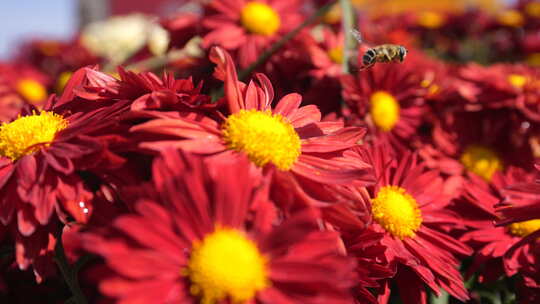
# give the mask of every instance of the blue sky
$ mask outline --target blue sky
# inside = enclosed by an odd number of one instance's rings
[[[78,0],[0,0],[0,60],[6,60],[17,45],[22,39],[32,37],[55,38],[66,39],[72,36],[77,27],[77,6]],[[507,3],[511,3],[516,0],[502,0]]]
[[[77,26],[77,0],[0,0],[0,60],[7,59],[17,44],[22,39],[26,37],[70,38]]]

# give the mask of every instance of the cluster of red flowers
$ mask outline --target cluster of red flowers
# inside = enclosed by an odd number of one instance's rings
[[[328,15],[306,26],[305,19],[328,8],[315,1],[285,0],[214,0],[198,5],[198,13],[182,12],[153,24],[169,37],[163,54],[156,54],[151,44],[112,59],[84,45],[82,38],[71,42],[33,41],[12,61],[0,65],[0,303],[60,303],[70,298],[75,303],[194,303],[207,304],[288,303],[292,304],[351,303],[428,303],[430,298],[452,297],[457,302],[483,303],[487,299],[536,303],[540,302],[540,187],[534,162],[540,155],[540,71],[530,62],[495,63],[489,56],[489,66],[471,62],[449,63],[426,55],[425,50],[456,33],[469,40],[486,33],[511,46],[512,59],[523,60],[535,55],[533,50],[523,57],[515,52],[526,47],[499,33],[526,34],[525,44],[539,37],[540,1],[523,1],[498,16],[478,18],[465,29],[462,20],[485,12],[469,12],[455,15],[430,13],[358,20],[367,41],[403,43],[409,51],[404,63],[378,63],[371,67],[346,73],[351,50],[344,48],[347,32]],[[260,56],[294,29],[298,32],[264,63]],[[362,45],[350,61],[365,54]],[[109,68],[120,59],[125,67]],[[455,50],[468,47],[462,40]]]
[[[540,5],[537,1],[521,0],[515,6],[492,12],[477,8],[464,11],[409,11],[390,17],[386,16],[376,17],[375,21],[379,27],[369,27],[370,20],[365,23],[367,30],[363,35],[377,42],[382,42],[383,38],[392,41],[403,41],[438,54],[448,60],[457,61],[468,61],[472,60],[487,64],[494,61],[524,61],[533,66],[540,66],[540,38],[538,34],[540,27]]]

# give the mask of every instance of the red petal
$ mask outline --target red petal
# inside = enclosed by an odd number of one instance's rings
[[[146,142],[139,145],[142,148],[151,150],[156,151],[163,151],[169,149],[181,149],[190,152],[198,154],[203,154],[207,155],[222,152],[226,149],[225,148],[222,143],[210,140],[204,140],[194,139],[192,140],[172,140],[168,141]]]
[[[360,163],[357,166],[351,167],[351,163],[334,159],[330,160],[308,155],[301,155],[292,169],[293,172],[307,178],[321,183],[330,184],[348,184],[366,175],[368,167],[362,167]]]
[[[210,57],[212,61],[218,64],[218,68],[221,64],[225,73],[225,79],[224,83],[225,91],[225,95],[227,99],[228,104],[230,113],[235,113],[242,109],[246,109],[245,104],[242,96],[235,66],[233,61],[229,54],[225,50],[220,47],[213,47],[210,51]]]
[[[14,165],[12,161],[6,158],[2,157],[0,157],[0,189],[4,187],[7,182],[15,170],[14,169]]]
[[[213,140],[219,140],[220,131],[216,129],[215,122],[209,125],[204,122],[197,122],[190,120],[185,120],[181,118],[175,119],[155,119],[135,126],[130,129],[130,132],[141,132],[177,136],[183,138],[189,138]]]
[[[293,114],[298,110],[302,100],[302,96],[300,94],[294,93],[290,93],[292,94],[288,94],[281,99],[276,106],[273,112],[273,113],[278,114],[279,114],[285,117],[289,117]]]
[[[28,207],[22,207],[18,210],[17,214],[17,218],[18,230],[21,234],[25,236],[29,236],[33,234],[35,231],[38,224],[35,218],[34,218],[32,210]]]
[[[292,114],[287,117],[290,121],[290,122],[295,128],[299,128],[312,123],[316,123],[320,122],[321,118],[321,114],[317,106],[313,105],[308,105],[300,108]]]

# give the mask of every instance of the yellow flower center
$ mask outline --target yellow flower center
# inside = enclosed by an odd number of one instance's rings
[[[402,188],[397,186],[384,186],[378,191],[376,198],[372,199],[372,211],[374,220],[384,228],[388,232],[392,235],[402,240],[410,237],[414,237],[416,232],[420,228],[422,221],[421,211],[418,207],[416,200]]]
[[[336,24],[340,22],[341,20],[342,15],[341,6],[338,4],[334,4],[321,18],[324,23],[329,24]]]
[[[498,15],[497,18],[500,24],[511,27],[520,27],[522,26],[524,22],[524,18],[522,14],[519,11],[515,10],[506,10]]]
[[[237,151],[246,153],[250,160],[258,166],[262,167],[269,163],[274,164],[279,170],[289,170],[301,154],[301,141],[293,126],[285,120],[285,118],[278,114],[274,114],[270,111],[258,111],[253,109],[251,110],[241,110],[234,114],[230,115],[222,126],[223,138],[228,148]]]
[[[445,20],[443,16],[439,13],[431,11],[426,11],[421,13],[420,13],[417,18],[417,22],[420,26],[431,29],[435,29],[441,27],[444,23]]]
[[[42,145],[48,146],[54,139],[57,133],[68,126],[68,121],[61,116],[52,112],[43,111],[38,114],[34,113],[31,115],[20,117],[9,123],[3,123],[0,127],[0,155],[9,158],[13,161],[17,160],[23,156],[31,154],[39,150]]]
[[[56,85],[56,92],[58,93],[62,93],[64,89],[65,86],[71,77],[73,73],[69,71],[64,71],[66,72],[62,72],[58,77]]]
[[[36,81],[32,79],[22,79],[17,83],[16,88],[17,92],[25,99],[30,103],[34,103],[42,101],[46,99],[47,93],[46,89],[43,85]]]
[[[252,33],[261,35],[270,36],[277,32],[280,26],[281,21],[279,16],[273,8],[266,4],[258,2],[253,1],[246,4],[243,8],[241,12],[240,20],[243,27],[247,30]]]
[[[525,76],[517,74],[510,74],[507,78],[511,85],[517,88],[523,88],[523,87],[527,81],[527,79]]]
[[[341,64],[343,61],[343,48],[341,47],[335,47],[337,48],[332,48],[332,49],[328,51],[328,55],[333,62],[336,63]]]
[[[46,56],[54,56],[60,53],[60,49],[61,47],[59,43],[54,41],[47,41],[45,42],[41,42],[38,46],[38,48],[41,52],[43,54]]]
[[[537,53],[532,53],[527,56],[525,60],[529,65],[536,67],[540,67],[540,52],[535,52]]]
[[[539,229],[540,229],[540,219],[535,219],[527,221],[510,224],[508,227],[508,230],[511,234],[515,236],[524,237],[534,232]]]
[[[479,145],[469,145],[465,150],[461,156],[460,160],[467,170],[476,174],[483,178],[485,180],[489,182],[496,171],[502,170],[503,166],[502,161],[499,157],[494,151],[489,148]]]
[[[394,96],[384,91],[377,91],[371,95],[370,100],[370,112],[373,120],[376,126],[380,129],[384,131],[391,131],[398,121],[399,120],[400,108],[399,104],[394,97]]]
[[[270,285],[267,269],[267,258],[260,253],[255,243],[250,240],[239,230],[218,228],[215,232],[208,235],[200,242],[195,243],[187,267],[184,271],[191,281],[190,292],[195,296],[200,296],[202,304],[214,304],[229,299],[233,303],[244,303],[253,299],[258,291],[265,289]]]
[[[524,9],[526,13],[530,16],[538,18],[540,17],[540,2],[531,2],[527,4]]]
[[[432,82],[434,81],[427,79],[425,79],[421,81],[420,85],[423,87],[428,89],[427,95],[430,96],[436,95],[440,90],[440,87],[436,84]]]

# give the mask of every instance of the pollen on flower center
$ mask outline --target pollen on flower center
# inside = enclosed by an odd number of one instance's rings
[[[58,132],[64,129],[68,126],[68,121],[64,119],[61,115],[48,111],[42,111],[38,114],[34,113],[31,115],[19,117],[15,120],[9,123],[3,123],[0,127],[0,155],[9,158],[14,161],[25,155],[33,153],[37,151],[44,145],[46,146],[52,142]]]
[[[534,232],[539,229],[540,229],[540,219],[532,219],[534,220],[530,220],[522,222],[515,223],[508,225],[508,230],[511,234],[515,236],[524,237]]]
[[[428,95],[431,96],[436,94],[439,92],[440,88],[436,83],[433,83],[433,81],[428,79],[425,79],[421,81],[420,85],[428,90]]]
[[[496,153],[492,150],[490,148],[479,145],[470,145],[464,151],[460,158],[461,162],[467,170],[476,174],[483,178],[485,180],[489,182],[496,171],[501,170],[503,166],[502,161]]]
[[[529,2],[529,3],[525,5],[525,11],[529,16],[536,17],[536,18],[540,17],[540,3],[538,2]]]
[[[431,11],[428,11],[420,13],[417,19],[417,23],[425,28],[434,29],[441,27],[444,23],[444,17],[439,13]]]
[[[341,64],[343,61],[343,48],[339,47],[335,47],[337,48],[333,48],[328,51],[328,55],[333,62],[336,63]]]
[[[511,85],[519,89],[523,88],[526,82],[527,82],[527,78],[525,76],[517,74],[510,74],[507,78]]]
[[[58,93],[62,93],[67,83],[71,77],[73,73],[69,71],[65,71],[60,74],[57,80],[56,87],[56,92]]]
[[[47,92],[44,86],[38,82],[34,80],[30,79],[23,79],[18,82],[16,86],[17,92],[24,98],[29,102],[32,103],[43,101],[47,96]]]
[[[421,210],[418,208],[416,200],[402,188],[397,186],[385,186],[380,189],[375,198],[371,200],[373,216],[374,220],[378,223],[388,232],[395,237],[402,239],[414,237],[422,222]]]
[[[334,4],[321,18],[324,23],[329,24],[335,24],[341,21],[342,14],[341,7],[339,4]]]
[[[266,4],[254,1],[246,4],[243,8],[241,12],[240,20],[243,27],[247,30],[252,33],[261,35],[270,36],[277,32],[280,26],[281,22],[280,18],[276,11],[273,8]]]
[[[525,60],[529,65],[536,67],[540,66],[540,53],[539,52],[528,54]]]
[[[260,253],[255,243],[248,239],[241,231],[225,228],[220,228],[206,236],[201,242],[195,243],[185,272],[189,277],[191,283],[190,292],[195,296],[201,297],[201,304],[214,304],[229,299],[234,303],[244,303],[254,298],[257,292],[264,289],[270,285],[267,269],[267,258]]]
[[[522,14],[517,10],[508,10],[504,11],[497,16],[497,20],[503,25],[511,27],[520,27],[522,26],[524,22],[524,18]]]
[[[262,167],[269,163],[274,164],[279,170],[289,170],[297,160],[301,153],[301,141],[293,126],[289,123],[279,114],[272,114],[270,110],[265,111],[249,110],[241,110],[234,114],[230,115],[222,126],[223,138],[228,148],[237,151],[246,153],[250,160],[258,166]]]
[[[392,130],[398,121],[400,114],[400,108],[399,104],[394,97],[390,94],[384,91],[377,91],[371,95],[370,100],[370,111],[373,121],[378,128],[386,132]]]

